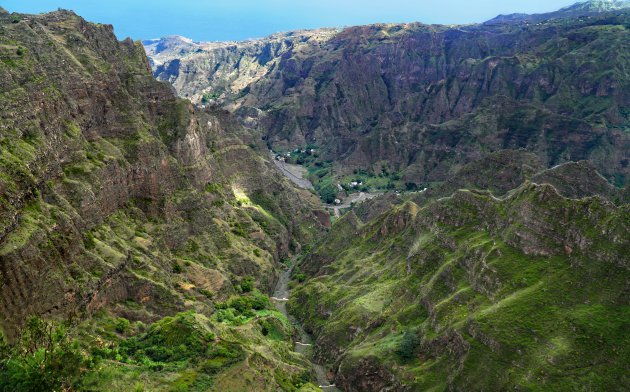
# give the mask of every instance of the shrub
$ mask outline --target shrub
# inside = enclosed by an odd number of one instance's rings
[[[214,295],[212,292],[206,289],[198,289],[199,293],[203,295],[207,298],[209,299],[213,299]]]
[[[406,331],[403,336],[396,351],[397,355],[404,361],[409,361],[415,357],[415,351],[419,344],[419,340],[415,331]]]
[[[239,344],[226,342],[223,341],[209,348],[206,354],[208,360],[202,363],[201,367],[204,372],[211,375],[217,373],[222,369],[242,360],[246,356]]]
[[[16,344],[12,346],[7,345],[2,338],[0,345],[0,390],[19,391],[71,390],[87,367],[92,363],[92,359],[84,355],[80,350],[77,343],[69,338],[66,328],[58,324],[37,318],[30,318]]]
[[[257,291],[253,293],[251,307],[256,310],[261,310],[269,308],[271,305],[269,298],[265,295]]]
[[[329,204],[333,203],[336,198],[337,193],[338,191],[335,185],[329,184],[320,189],[319,192],[321,198],[324,202]]]
[[[254,279],[251,277],[244,277],[240,284],[241,290],[243,293],[247,293],[252,291],[254,283]]]
[[[199,355],[204,352],[209,344],[215,340],[216,336],[202,327],[196,320],[193,312],[185,312],[172,317],[166,317],[151,325],[148,332],[139,335],[121,342],[120,350],[122,355],[130,356],[138,360],[145,355],[155,362],[173,362]]]
[[[92,232],[88,232],[85,234],[84,243],[85,248],[89,250],[94,248],[96,244],[95,238]]]
[[[115,326],[115,330],[119,333],[126,333],[130,328],[130,321],[125,318],[120,318],[116,319]]]

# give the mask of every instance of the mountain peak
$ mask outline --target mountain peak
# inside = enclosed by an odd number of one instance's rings
[[[624,0],[590,0],[583,2],[579,2],[567,7],[561,9],[560,11],[571,12],[583,12],[604,12],[618,10],[626,8],[630,8],[630,1]]]
[[[485,24],[524,22],[538,22],[551,19],[562,18],[588,16],[601,13],[630,9],[630,0],[588,0],[590,1],[579,2],[554,12],[538,14],[526,14],[518,13],[506,15],[500,15],[486,22]]]
[[[168,50],[170,51],[174,51],[183,53],[197,48],[198,46],[192,39],[178,35],[171,35],[160,38],[141,41],[148,52],[149,53],[155,55]]]

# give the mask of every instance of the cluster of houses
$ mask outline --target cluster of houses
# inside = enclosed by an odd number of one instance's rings
[[[286,162],[291,156],[292,152],[285,152],[287,153],[280,154],[276,154],[275,157],[276,160],[282,162]],[[311,155],[315,153],[317,151],[314,149],[296,149],[292,151],[295,154],[304,154]]]
[[[349,183],[346,185],[350,188],[356,188],[363,185],[363,182],[358,181],[354,181]],[[338,183],[337,185],[337,189],[340,191],[344,191],[346,189],[342,185]]]

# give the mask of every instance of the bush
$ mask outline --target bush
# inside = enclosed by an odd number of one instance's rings
[[[151,325],[149,331],[121,342],[120,351],[122,356],[128,356],[140,361],[145,355],[155,362],[173,362],[200,355],[217,337],[197,322],[193,312],[185,312],[172,317],[166,317]]]
[[[419,340],[415,331],[406,331],[403,336],[396,351],[397,355],[404,361],[409,361],[415,357],[415,351],[419,344]]]
[[[215,307],[216,311],[213,317],[216,321],[228,323],[234,325],[241,325],[246,322],[251,318],[256,316],[255,311],[266,309],[272,307],[268,297],[257,290],[253,290],[252,294],[234,297],[226,303],[215,303]]]
[[[198,289],[199,293],[203,295],[207,298],[209,299],[213,299],[214,295],[213,292],[210,291],[206,289],[201,288],[203,289]]]
[[[183,273],[184,271],[183,267],[178,263],[174,263],[172,267],[172,272],[178,274]]]
[[[261,310],[269,308],[271,305],[269,298],[265,295],[257,291],[255,293],[254,291],[252,298],[251,307],[256,310]]]
[[[89,250],[94,248],[96,244],[95,238],[92,232],[87,232],[85,235],[84,240],[84,244],[85,248]]]
[[[201,369],[206,373],[210,375],[218,373],[222,369],[242,360],[245,356],[243,349],[237,343],[222,342],[209,348],[206,354],[208,360],[202,363]]]
[[[36,391],[71,390],[78,382],[81,375],[92,364],[92,359],[84,355],[80,350],[77,343],[69,338],[66,329],[61,325],[36,318],[32,318],[27,323],[16,344],[12,346],[7,345],[2,337],[0,344],[0,390],[15,391]]]
[[[320,189],[319,192],[321,198],[324,202],[329,204],[333,203],[336,198],[337,193],[338,191],[336,186],[331,184],[328,184]]]
[[[115,326],[115,330],[119,333],[126,333],[130,328],[130,321],[125,318],[120,318],[116,319]]]
[[[241,290],[243,293],[247,293],[252,291],[254,283],[254,279],[251,277],[244,277],[240,284]]]

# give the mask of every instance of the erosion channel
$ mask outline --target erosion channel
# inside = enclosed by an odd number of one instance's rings
[[[304,355],[311,363],[316,374],[318,386],[326,391],[341,391],[329,382],[326,369],[321,365],[315,362],[313,357],[314,349],[314,342],[312,338],[304,329],[299,321],[287,312],[286,304],[290,296],[291,292],[288,287],[293,269],[293,265],[282,271],[274,292],[272,299],[276,306],[289,320],[295,327],[297,331],[298,340],[294,342],[294,350]]]

